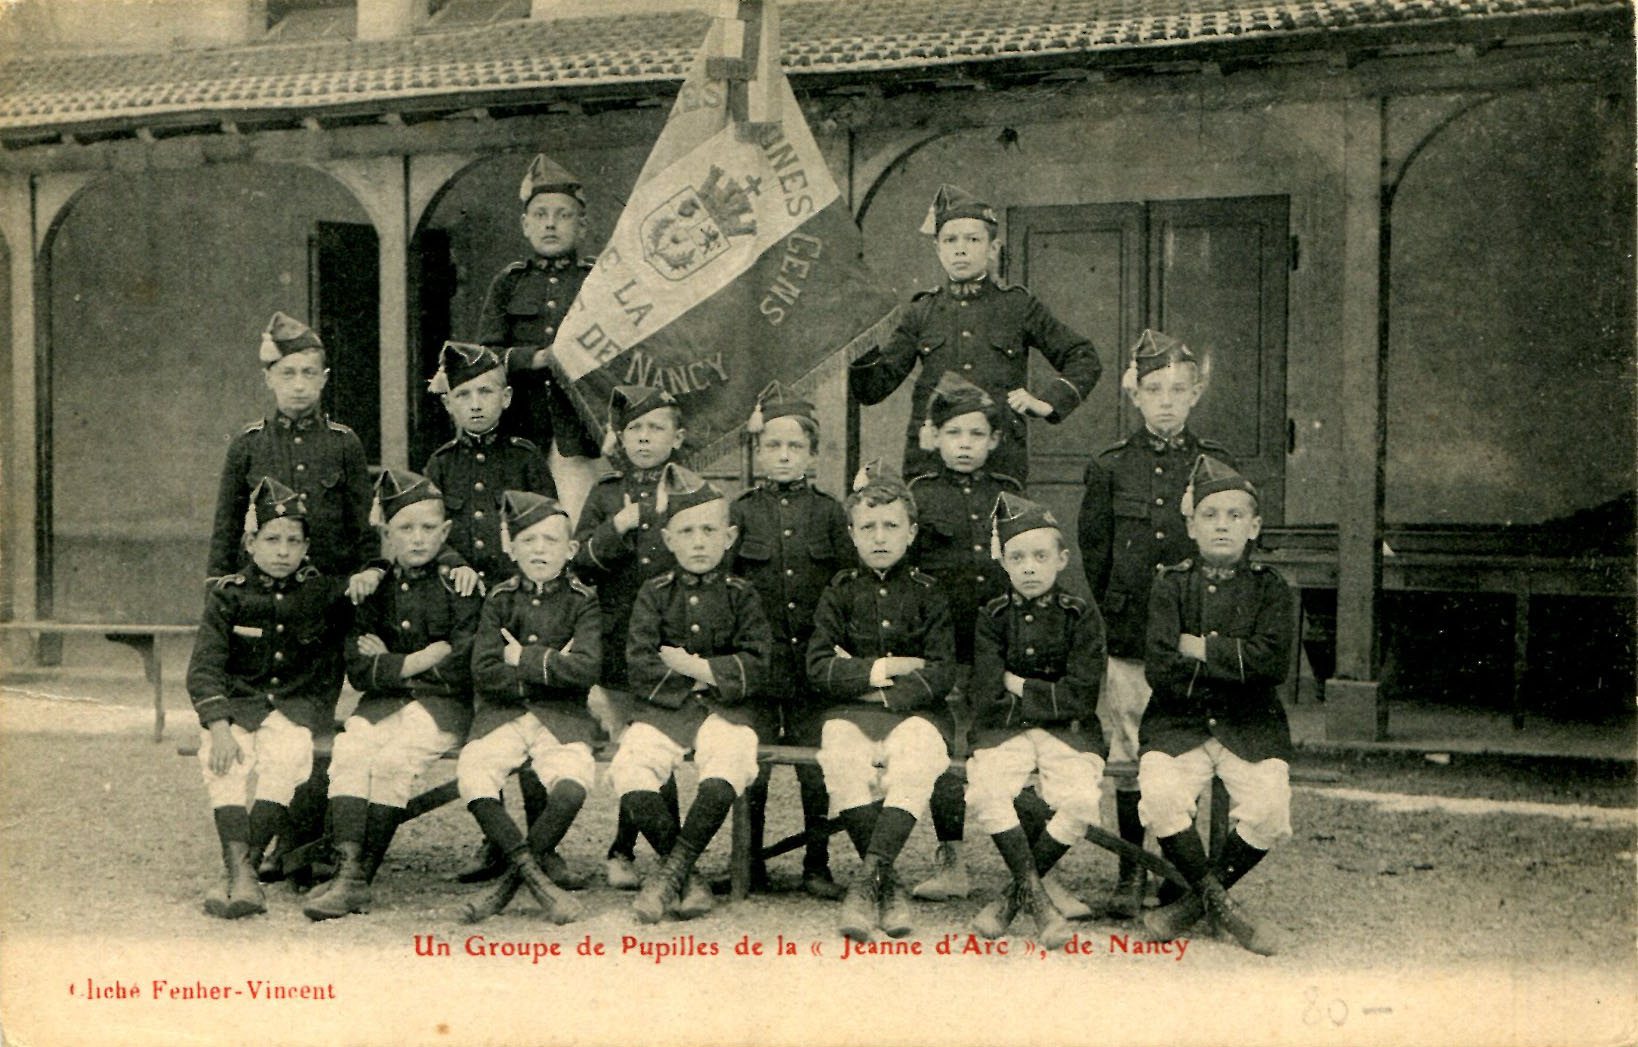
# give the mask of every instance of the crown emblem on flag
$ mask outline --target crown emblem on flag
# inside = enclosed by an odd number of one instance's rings
[[[663,277],[673,281],[686,279],[729,249],[728,239],[735,236],[755,236],[757,226],[748,190],[730,177],[725,181],[722,169],[713,164],[699,189],[689,184],[670,197],[643,220],[641,230],[646,258]]]

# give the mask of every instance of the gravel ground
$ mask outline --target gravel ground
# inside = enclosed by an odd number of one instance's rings
[[[1284,930],[1287,948],[1277,958],[1255,958],[1228,940],[1195,939],[1180,956],[1122,952],[1132,926],[1096,920],[1080,925],[1085,953],[1043,955],[1024,937],[1007,939],[1008,955],[960,956],[967,921],[1005,880],[1000,860],[985,839],[969,844],[979,895],[962,903],[917,905],[919,956],[843,956],[833,908],[794,892],[755,897],[694,922],[639,929],[627,912],[630,896],[599,887],[583,895],[591,916],[565,929],[543,924],[525,901],[478,928],[462,927],[453,915],[473,889],[445,881],[477,836],[469,815],[454,804],[403,828],[379,878],[372,914],[311,925],[286,887],[270,888],[268,916],[228,924],[203,916],[198,903],[216,870],[216,847],[195,762],[175,756],[178,729],[160,746],[146,740],[143,711],[11,696],[0,697],[0,1021],[12,1043],[373,1042],[963,1043],[968,1042],[1581,1043],[1637,1040],[1633,778],[1629,767],[1507,766],[1476,760],[1435,767],[1414,760],[1314,761],[1342,774],[1337,786],[1300,786],[1294,800],[1295,837],[1235,890],[1248,907]],[[330,985],[336,1000],[172,1000],[169,988],[199,982]],[[599,788],[564,845],[568,858],[594,868],[613,830],[613,800]],[[1093,898],[1113,881],[1113,857],[1088,845],[1064,860],[1068,879]],[[792,775],[775,774],[769,837],[795,828],[797,806]],[[467,955],[470,936],[565,954],[534,959]],[[918,828],[900,864],[908,879],[931,863],[932,832]],[[138,989],[136,1000],[86,1000],[87,991],[120,983]],[[726,830],[702,862],[709,869],[726,863]],[[838,837],[833,849],[839,876],[856,864]],[[764,943],[762,956],[735,956],[741,938]],[[795,880],[795,855],[776,861],[775,876]],[[450,956],[417,956],[433,940],[450,945]],[[574,955],[583,938],[606,949],[602,956]],[[775,956],[781,938],[797,955]],[[936,951],[949,934],[955,955]]]

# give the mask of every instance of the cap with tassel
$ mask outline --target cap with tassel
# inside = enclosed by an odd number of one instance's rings
[[[816,408],[811,402],[797,398],[776,379],[770,382],[759,394],[754,408],[746,423],[746,431],[754,435],[761,433],[767,423],[781,417],[795,416],[804,417],[811,421],[816,421]]]
[[[1204,371],[1206,364],[1205,359],[1198,355],[1179,339],[1154,329],[1145,329],[1131,350],[1132,356],[1121,382],[1123,388],[1135,389],[1139,380],[1150,373],[1173,364],[1194,363]]]
[[[263,476],[251,491],[244,519],[244,533],[250,537],[258,533],[264,522],[277,518],[306,520],[307,513],[304,495],[300,494],[273,477]]]
[[[693,471],[674,462],[669,462],[665,465],[655,493],[654,501],[655,511],[666,523],[683,511],[724,498],[722,491]]]
[[[1053,513],[1044,506],[1025,497],[1001,491],[992,510],[991,555],[993,559],[1001,559],[1004,546],[1015,537],[1028,531],[1044,528],[1061,530],[1060,525]]]
[[[554,498],[529,491],[508,490],[503,492],[501,501],[500,528],[502,552],[510,556],[512,537],[555,515],[569,516],[567,510]]]
[[[519,187],[519,200],[526,207],[535,195],[543,193],[558,193],[574,197],[583,207],[586,202],[583,184],[580,179],[544,154],[537,154],[532,160]]]
[[[1000,415],[996,401],[987,392],[956,372],[944,371],[927,401],[927,412],[918,435],[918,442],[923,450],[930,451],[935,448],[939,429],[952,418],[975,412],[984,413],[993,427],[999,427]]]
[[[609,395],[608,426],[602,439],[602,451],[605,456],[612,456],[619,445],[619,435],[630,423],[643,415],[662,407],[677,405],[677,400],[670,392],[660,387],[641,385],[615,385]]]
[[[414,503],[427,500],[441,500],[443,496],[439,488],[427,477],[407,470],[385,469],[376,477],[369,522],[373,527],[384,527],[403,509]]]
[[[304,323],[280,311],[276,311],[262,333],[258,353],[259,361],[265,365],[275,364],[285,356],[310,349],[324,350],[324,345],[315,332]]]
[[[1210,496],[1224,491],[1237,490],[1247,492],[1255,502],[1260,500],[1257,490],[1249,480],[1233,468],[1217,459],[1202,454],[1196,460],[1189,474],[1189,480],[1180,503],[1180,513],[1186,517],[1192,517],[1196,505]]]
[[[476,377],[504,366],[498,354],[491,347],[470,343],[446,341],[440,349],[438,369],[428,384],[429,393],[441,395],[448,393]]]
[[[998,224],[997,214],[992,206],[965,189],[949,184],[941,184],[935,196],[919,231],[923,234],[935,236],[947,221],[962,218],[976,218],[986,222],[994,229]]]

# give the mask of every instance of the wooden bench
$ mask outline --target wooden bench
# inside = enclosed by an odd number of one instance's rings
[[[142,658],[145,677],[152,686],[154,701],[154,742],[161,741],[164,733],[165,715],[161,657],[157,642],[160,636],[193,636],[197,629],[196,625],[64,622],[51,620],[19,620],[0,622],[0,631],[29,633],[34,635],[101,634],[108,640],[131,648]]]
[[[730,896],[739,901],[748,895],[751,864],[750,824],[747,800],[743,794],[735,800],[730,821]],[[1131,857],[1156,874],[1187,887],[1182,875],[1167,860],[1130,843],[1094,824],[1085,831],[1087,840],[1117,854]],[[1228,834],[1228,798],[1221,780],[1214,778],[1206,806],[1196,815],[1211,854],[1215,854]],[[459,795],[457,780],[452,779],[415,795],[406,806],[406,820],[412,820],[455,801]],[[843,829],[840,819],[830,819],[812,829],[794,834],[760,850],[764,861],[803,846],[811,839],[828,838]],[[817,748],[762,744],[758,754],[759,762],[773,766],[817,765]],[[1136,763],[1116,762],[1105,765],[1105,780],[1136,783]],[[307,863],[322,840],[299,847],[286,858],[286,870]],[[333,735],[322,735],[314,738],[314,759],[327,761],[333,749]],[[178,745],[178,756],[193,757],[200,751],[197,743]],[[950,769],[965,778],[966,759],[954,758]],[[455,759],[460,751],[458,747],[444,752],[442,759]],[[601,762],[612,756],[612,746],[597,753]]]

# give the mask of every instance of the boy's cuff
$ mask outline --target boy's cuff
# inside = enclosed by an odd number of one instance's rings
[[[876,688],[883,688],[889,686],[892,682],[886,672],[885,659],[876,659],[872,664],[868,679],[869,684]]]

